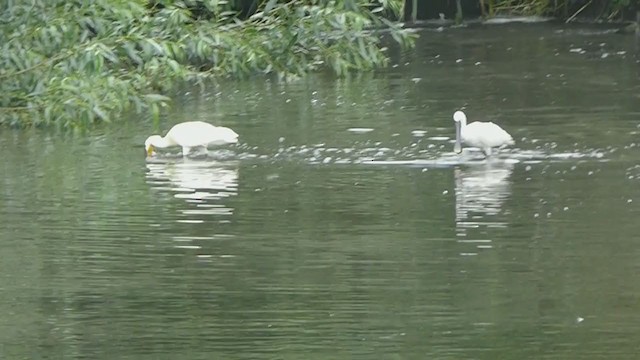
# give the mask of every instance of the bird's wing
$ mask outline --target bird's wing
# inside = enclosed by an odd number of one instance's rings
[[[194,121],[192,122],[186,122],[175,125],[169,132],[167,136],[172,138],[177,143],[182,146],[191,147],[203,146],[208,144],[215,137],[216,127],[208,123],[199,121]]]
[[[498,125],[492,122],[474,122],[467,125],[465,131],[465,137],[474,143],[492,147],[513,143],[512,137]],[[477,147],[481,145],[473,145]]]

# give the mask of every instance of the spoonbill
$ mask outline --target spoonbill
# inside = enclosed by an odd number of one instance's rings
[[[217,126],[201,121],[189,121],[174,125],[167,133],[164,137],[157,135],[153,135],[148,137],[145,142],[145,149],[148,156],[152,156],[155,152],[155,148],[166,148],[176,146],[181,146],[184,157],[190,152],[192,148],[205,148],[209,145],[221,145],[233,143],[237,143],[239,135],[231,129],[226,127]]]
[[[473,122],[467,125],[467,118],[463,111],[456,111],[453,116],[456,127],[456,141],[454,147],[454,151],[459,154],[462,150],[462,142],[472,147],[480,148],[487,158],[491,155],[493,147],[499,147],[516,144],[510,134],[497,125],[492,122]]]

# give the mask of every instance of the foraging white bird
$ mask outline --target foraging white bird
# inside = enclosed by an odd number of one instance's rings
[[[516,144],[510,134],[497,125],[492,122],[473,122],[467,125],[467,118],[463,111],[456,111],[453,116],[456,127],[456,141],[454,147],[454,151],[459,154],[462,150],[462,142],[472,147],[480,148],[484,153],[486,157],[491,155],[493,147],[499,147]]]
[[[187,155],[193,148],[205,148],[209,145],[221,145],[238,142],[238,134],[231,129],[226,127],[216,126],[200,121],[190,121],[177,124],[170,129],[164,137],[157,135],[153,135],[148,137],[145,142],[145,149],[148,156],[152,156],[155,152],[155,148],[166,148],[176,146],[181,146],[183,155]]]

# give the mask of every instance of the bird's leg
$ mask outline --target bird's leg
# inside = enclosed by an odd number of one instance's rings
[[[490,147],[486,147],[482,149],[483,153],[484,153],[486,158],[489,158],[491,156],[492,152],[492,148]]]

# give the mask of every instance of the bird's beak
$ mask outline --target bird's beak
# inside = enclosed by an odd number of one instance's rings
[[[146,150],[147,156],[149,157],[153,155],[154,153],[154,147],[150,145]]]
[[[455,123],[456,129],[456,140],[454,146],[454,152],[459,154],[462,150],[461,141],[461,126],[460,122],[456,121]]]

